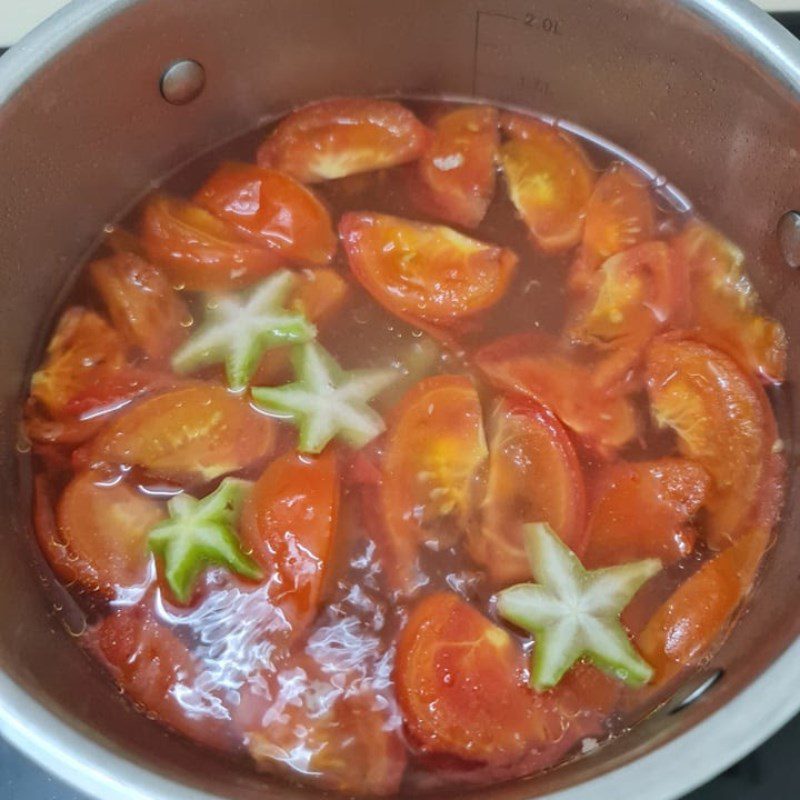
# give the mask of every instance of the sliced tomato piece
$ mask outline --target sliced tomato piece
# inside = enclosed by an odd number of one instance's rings
[[[760,314],[758,295],[743,269],[744,255],[735,245],[710,226],[697,221],[690,222],[676,240],[675,246],[679,256],[687,264],[690,274],[696,336],[731,356],[747,371],[770,383],[781,383],[786,376],[787,338],[780,322]]]
[[[199,666],[183,642],[171,631],[156,621],[145,608],[138,606],[115,611],[84,637],[88,645],[106,664],[115,681],[133,703],[144,708],[150,716],[191,739],[211,747],[223,749],[231,744],[227,721],[220,718],[220,701],[204,690]]]
[[[151,359],[160,360],[168,357],[186,337],[191,318],[188,308],[162,272],[153,265],[136,255],[129,253],[120,253],[105,259],[94,261],[89,268],[93,285],[100,295],[117,330],[128,344],[139,349]]]
[[[193,383],[184,387],[148,398],[118,414],[86,448],[80,459],[92,464],[101,462],[140,467],[154,476],[178,481],[203,482],[240,470],[268,456],[273,449],[276,434],[275,421],[254,411],[246,401],[215,384]]]
[[[678,434],[680,451],[704,467],[712,479],[706,500],[706,534],[709,545],[717,549],[734,540],[759,517],[761,502],[775,477],[771,465],[772,452],[776,439],[775,420],[765,394],[759,385],[750,379],[726,355],[699,342],[666,335],[655,340],[647,354],[646,377],[653,417],[659,425],[671,427]]]
[[[599,568],[649,558],[657,558],[668,565],[693,552],[696,532],[693,522],[704,501],[710,485],[709,475],[699,464],[680,458],[663,458],[657,460],[633,463],[621,462],[604,467],[592,482],[588,531],[589,541],[583,561],[588,568]]]
[[[412,323],[418,320],[447,327],[456,325],[494,305],[507,289],[517,263],[517,256],[510,250],[474,240],[444,226],[430,225],[372,213],[347,213],[341,218],[339,230],[352,272],[372,296],[389,311]]]
[[[337,241],[327,209],[311,191],[289,175],[275,170],[242,163],[224,163],[216,170],[195,195],[194,200],[216,216],[234,225],[240,230],[285,259],[295,262],[322,265],[329,263],[336,249]]]
[[[655,231],[655,208],[646,178],[641,173],[622,163],[616,163],[607,169],[597,182],[587,206],[581,256],[591,268],[615,255],[652,239]]]
[[[85,471],[75,476],[62,493],[57,509],[58,540],[68,555],[70,570],[74,570],[85,587],[113,598],[118,587],[128,587],[142,584],[147,580],[150,560],[146,539],[150,529],[166,516],[161,504],[121,482],[108,484],[100,474],[90,471]],[[53,564],[54,569],[59,572],[59,565]]]
[[[306,269],[298,274],[297,286],[292,293],[288,306],[303,312],[308,320],[316,325],[318,329],[322,328],[340,311],[347,301],[349,294],[349,286],[340,273],[331,268]],[[265,351],[251,381],[252,385],[274,385],[285,379],[287,383],[291,378],[291,347],[284,347]]]
[[[281,674],[259,676],[259,682],[267,684],[268,690],[257,697],[246,693],[237,720],[244,729],[245,743],[258,768],[297,779],[298,774],[317,788],[354,795],[392,795],[397,792],[406,766],[407,757],[392,704],[366,685],[361,685],[351,672],[324,673],[312,658],[299,654],[293,656]]]
[[[672,256],[669,246],[662,242],[646,242],[607,259],[597,272],[594,284],[570,329],[571,338],[579,342],[602,346],[613,346],[633,342],[646,344],[658,330],[670,323],[679,325],[686,320],[685,305],[688,289],[687,275],[683,264]]]
[[[336,454],[327,449],[322,455],[315,457],[300,456],[291,452],[272,462],[257,481],[243,511],[240,527],[242,542],[246,550],[263,568],[269,584],[270,597],[281,608],[297,636],[311,622],[319,606],[323,582],[330,559],[337,524],[340,484]]]
[[[165,270],[175,285],[185,289],[201,291],[226,291],[250,284],[282,265],[286,259],[265,246],[258,245],[227,222],[217,218],[203,208],[178,198],[156,195],[147,202],[142,216],[141,231],[142,244],[149,259]]]
[[[527,226],[534,242],[542,251],[553,252],[567,250],[578,244],[582,237],[587,206],[595,183],[594,170],[582,148],[569,134],[535,118],[503,113],[500,126],[512,139],[501,146],[500,157],[511,200]]]
[[[364,98],[341,98],[318,102],[295,111],[281,120],[259,149],[257,159],[260,166],[283,170],[304,183],[312,183],[385,168],[415,160],[423,153],[430,134],[410,111],[396,102]]]
[[[474,505],[474,497],[479,485],[480,471],[488,455],[483,428],[481,405],[474,384],[465,376],[442,375],[425,379],[410,390],[402,400],[390,429],[382,466],[381,502],[390,554],[390,566],[386,573],[398,589],[408,589],[412,581],[414,559],[421,542],[428,540],[441,544],[455,541],[463,534]]]
[[[762,529],[756,529],[740,537],[735,543],[703,565],[701,569],[681,584],[663,605],[659,608],[638,637],[637,644],[643,655],[656,672],[656,683],[664,683],[685,667],[693,665],[710,654],[710,649],[719,639],[731,622],[737,609],[749,593],[769,541],[769,533]]]
[[[118,369],[126,363],[125,348],[121,338],[105,320],[95,313],[80,307],[70,307],[64,312],[50,341],[43,366],[33,375],[31,383],[31,396],[53,417],[71,413],[67,409],[71,401],[100,375]]]
[[[545,334],[520,334],[503,338],[483,347],[475,354],[474,361],[492,385],[502,391],[522,395],[546,407],[589,445],[604,453],[612,452],[632,440],[637,434],[637,422],[634,408],[626,397],[613,395],[598,387],[591,365],[580,363],[568,354],[561,351],[556,341]]]
[[[432,139],[423,156],[410,170],[409,179],[410,194],[416,205],[425,213],[450,223],[470,228],[477,227],[483,219],[494,196],[499,141],[498,114],[496,109],[486,106],[467,106],[440,115],[435,123]]]
[[[453,594],[436,594],[426,598],[414,610],[400,637],[395,668],[396,690],[409,734],[423,751],[452,755],[470,761],[508,763],[520,758],[532,743],[536,726],[532,691],[525,685],[523,654],[510,635]]]
[[[530,567],[523,543],[522,526],[534,520],[548,522],[570,549],[580,555],[585,548],[585,494],[583,477],[578,459],[568,435],[557,419],[542,406],[522,400],[502,400],[494,408],[491,419],[489,473],[481,527],[471,530],[469,540],[469,553],[487,569],[494,583],[504,585],[530,578]]]

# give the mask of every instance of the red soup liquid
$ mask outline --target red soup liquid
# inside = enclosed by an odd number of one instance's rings
[[[248,767],[352,795],[415,792],[445,785],[485,784],[542,771],[596,745],[637,720],[719,645],[752,587],[780,509],[783,465],[775,417],[764,388],[781,386],[787,349],[782,327],[762,311],[738,247],[693,213],[679,194],[593,140],[536,118],[483,106],[339,98],[309,106],[204,158],[172,177],[103,238],[59,315],[24,408],[35,481],[33,517],[39,548],[86,622],[80,641],[137,709],[202,747],[237,755]],[[535,584],[521,613],[506,612],[509,586]],[[639,569],[641,576],[614,600],[614,585]],[[593,628],[602,611],[602,631],[617,631],[614,647]],[[530,606],[546,586],[551,606]],[[529,558],[535,531],[544,550]]]

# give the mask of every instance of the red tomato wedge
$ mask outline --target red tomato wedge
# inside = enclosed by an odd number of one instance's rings
[[[150,561],[146,538],[150,530],[166,516],[161,504],[123,483],[104,484],[102,476],[89,470],[75,476],[62,493],[57,509],[58,537],[81,583],[86,587],[112,597],[116,594],[116,587],[126,587],[143,584],[147,578]]]
[[[340,220],[339,231],[352,272],[371,295],[390,312],[412,323],[416,321],[449,327],[457,325],[494,305],[507,289],[517,263],[517,256],[510,250],[474,240],[444,226],[431,225],[373,213],[346,213]]]
[[[708,225],[695,221],[690,223],[677,238],[675,246],[678,256],[684,260],[690,273],[696,337],[728,354],[746,370],[768,383],[779,383],[785,380],[788,343],[785,332],[780,323],[759,313],[758,295],[743,269],[744,255],[736,246]]]
[[[154,266],[138,256],[130,253],[120,253],[105,259],[94,261],[89,267],[93,286],[101,297],[115,327],[129,345],[139,349],[151,359],[160,360],[167,358],[186,337],[191,318],[188,308],[162,272]]]
[[[704,564],[699,571],[683,582],[665,603],[660,607],[639,636],[637,643],[644,657],[656,671],[656,682],[663,683],[685,668],[708,656],[709,650],[721,636],[732,621],[735,612],[749,592],[769,542],[769,534],[762,529],[756,529],[740,537],[738,541]]]
[[[148,398],[117,415],[86,448],[81,457],[90,464],[101,462],[139,467],[155,476],[174,481],[204,482],[244,468],[268,456],[273,449],[276,434],[274,420],[255,412],[246,401],[213,384],[193,383],[184,387]]]
[[[632,440],[637,434],[636,412],[627,398],[611,395],[596,386],[591,367],[575,360],[560,350],[556,341],[545,334],[520,334],[503,338],[481,348],[474,356],[474,361],[491,384],[498,390],[524,396],[546,407],[589,445],[604,453],[612,452]]]
[[[265,246],[258,245],[231,225],[217,218],[203,208],[181,199],[158,195],[148,201],[143,213],[141,225],[141,240],[148,258],[164,270],[176,286],[195,291],[225,291],[251,284],[283,264],[285,259]]]
[[[386,448],[382,462],[381,501],[390,555],[387,574],[397,589],[408,589],[412,581],[414,561],[418,548],[423,541],[430,540],[440,543],[452,542],[462,536],[474,507],[474,498],[479,486],[480,471],[488,455],[483,428],[481,405],[474,384],[465,376],[442,375],[425,379],[410,390],[401,401],[389,430]]]
[[[298,283],[291,296],[288,306],[303,312],[308,320],[316,325],[318,329],[322,328],[340,311],[347,301],[350,287],[338,271],[330,268],[313,269],[304,270],[297,275]],[[290,353],[292,347],[283,347],[265,351],[251,381],[253,385],[274,385],[283,380],[288,381],[292,378]]]
[[[294,654],[284,675],[291,675],[290,680],[275,680],[274,675],[259,676],[259,683],[267,682],[268,692],[245,694],[236,720],[243,729],[246,746],[258,769],[291,777],[300,772],[315,788],[360,796],[392,795],[397,792],[406,766],[407,757],[392,704],[348,672],[338,672],[332,681],[313,660],[302,654]],[[320,694],[317,687],[326,687]]]
[[[722,353],[696,341],[665,336],[655,340],[648,352],[646,364],[646,379],[653,417],[660,426],[669,426],[678,434],[680,452],[705,467],[712,481],[705,503],[707,516],[704,530],[711,548],[720,549],[737,538],[748,526],[761,521],[761,507],[767,497],[772,498],[776,491],[772,483],[779,482],[772,464],[776,433],[775,421],[767,399],[761,387],[745,375],[734,362]]]
[[[448,754],[465,760],[501,764],[516,761],[533,743],[537,726],[533,692],[525,685],[523,653],[510,635],[453,594],[435,594],[426,598],[414,609],[400,637],[395,668],[396,691],[409,734],[423,751]]]
[[[644,346],[658,330],[669,323],[680,324],[686,321],[685,306],[688,290],[688,280],[684,265],[673,257],[668,245],[662,242],[646,242],[609,258],[600,267],[570,329],[571,338],[578,342],[600,346],[613,346],[634,343]]]
[[[414,609],[400,636],[395,667],[396,690],[408,733],[423,753],[456,757],[464,761],[502,767],[524,760],[529,769],[552,763],[584,735],[598,734],[601,721],[612,711],[620,692],[614,682],[592,667],[581,663],[571,670],[555,689],[538,695],[526,683],[523,652],[508,633],[452,593],[429,595]]]
[[[312,192],[289,175],[278,171],[247,164],[225,163],[216,170],[195,195],[194,201],[218,217],[236,226],[238,230],[252,237],[256,243],[263,245],[281,257],[294,262],[321,265],[329,263],[336,249],[337,241],[328,211]]]
[[[33,375],[31,383],[31,397],[43,406],[49,414],[55,417],[71,413],[68,408],[73,399],[93,383],[97,376],[120,368],[126,363],[125,348],[121,338],[107,322],[94,312],[80,307],[70,307],[63,314],[48,346],[44,365]]]
[[[500,158],[511,200],[527,226],[535,245],[547,252],[557,252],[570,249],[579,243],[582,236],[587,207],[595,182],[594,169],[580,146],[569,134],[535,118],[503,113],[500,126],[512,138],[500,147]]]
[[[674,563],[692,552],[697,537],[693,522],[704,501],[710,485],[709,475],[699,464],[680,458],[663,458],[657,460],[633,463],[621,462],[605,466],[592,482],[590,494],[591,499],[588,529],[588,546],[582,560],[587,568],[594,569],[649,558],[658,558],[665,564]]]
[[[494,195],[499,144],[498,115],[496,110],[487,106],[468,106],[440,115],[434,125],[432,139],[423,156],[411,169],[409,177],[410,194],[415,204],[425,213],[450,223],[470,228],[477,227],[483,219]]]
[[[481,526],[469,532],[469,551],[474,559],[484,565],[495,584],[504,585],[530,578],[530,566],[523,546],[522,525],[532,521],[547,521],[569,548],[580,556],[585,546],[585,490],[580,464],[568,435],[557,419],[541,406],[522,400],[502,400],[493,409],[490,426],[490,456],[486,495],[482,505],[483,517]]]
[[[259,149],[257,159],[260,166],[284,171],[305,183],[312,183],[385,168],[415,160],[424,152],[430,134],[411,112],[396,102],[362,98],[342,98],[323,101],[301,108],[281,120]]]
[[[337,523],[340,485],[336,454],[328,450],[318,457],[307,457],[291,452],[272,462],[261,475],[245,505],[240,525],[242,545],[263,568],[269,584],[270,596],[284,612],[296,635],[304,630],[314,617],[320,602],[322,586],[330,559]]]
[[[223,748],[229,743],[228,725],[219,718],[219,700],[208,695],[201,687],[198,665],[185,645],[169,630],[160,624],[143,607],[133,607],[113,612],[85,636],[89,645],[107,665],[115,681],[134,704],[144,707],[149,715],[188,737],[210,747]]]
[[[586,216],[581,249],[570,276],[569,282],[570,288],[580,290],[591,284],[593,276],[599,266],[608,258],[652,239],[655,231],[655,209],[645,176],[623,163],[614,163],[597,181],[586,208]]]

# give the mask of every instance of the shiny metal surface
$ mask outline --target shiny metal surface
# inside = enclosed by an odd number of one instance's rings
[[[188,59],[182,59],[171,64],[165,71],[161,78],[159,85],[162,96],[168,102],[174,105],[185,105],[198,97],[205,86],[205,69],[196,61]]]
[[[49,310],[104,223],[122,213],[151,182],[205,149],[297,103],[337,93],[479,96],[571,120],[631,150],[676,184],[700,210],[747,250],[754,279],[768,306],[786,324],[792,342],[789,391],[780,397],[779,416],[790,462],[789,496],[780,539],[749,610],[709,669],[724,669],[725,677],[678,714],[660,713],[592,756],[535,779],[479,792],[490,800],[521,800],[545,795],[570,800],[634,797],[652,800],[675,798],[744,755],[798,710],[800,671],[800,516],[796,443],[800,407],[792,391],[800,376],[800,273],[786,269],[775,230],[783,213],[800,205],[800,44],[745,0],[562,0],[548,4],[524,0],[199,0],[177,3],[149,0],[80,0],[28,37],[0,62],[0,328],[2,332],[0,486],[6,521],[0,570],[0,732],[62,777],[103,800],[262,798],[277,800],[311,797],[315,794],[258,777],[223,759],[202,754],[133,713],[57,622],[42,583],[49,579],[28,535],[28,480],[15,451],[20,399],[47,328]],[[182,57],[203,63],[209,83],[193,103],[181,106],[165,103],[158,89],[163,67]]]

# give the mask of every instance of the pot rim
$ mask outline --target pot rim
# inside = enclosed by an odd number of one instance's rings
[[[546,796],[547,800],[594,800],[598,797],[640,796],[655,800],[675,800],[716,776],[763,743],[800,710],[800,695],[796,690],[800,677],[800,637],[774,662],[726,704],[681,735],[629,763],[570,788]],[[96,800],[220,800],[217,796],[183,785],[143,768],[92,738],[90,731],[69,726],[0,670],[0,735],[38,765]],[[755,58],[767,72],[800,98],[800,42],[749,0],[673,0],[688,11],[713,23],[729,40]],[[48,64],[61,50],[138,0],[73,0],[11,48],[0,60],[0,109],[25,85],[26,81]]]

